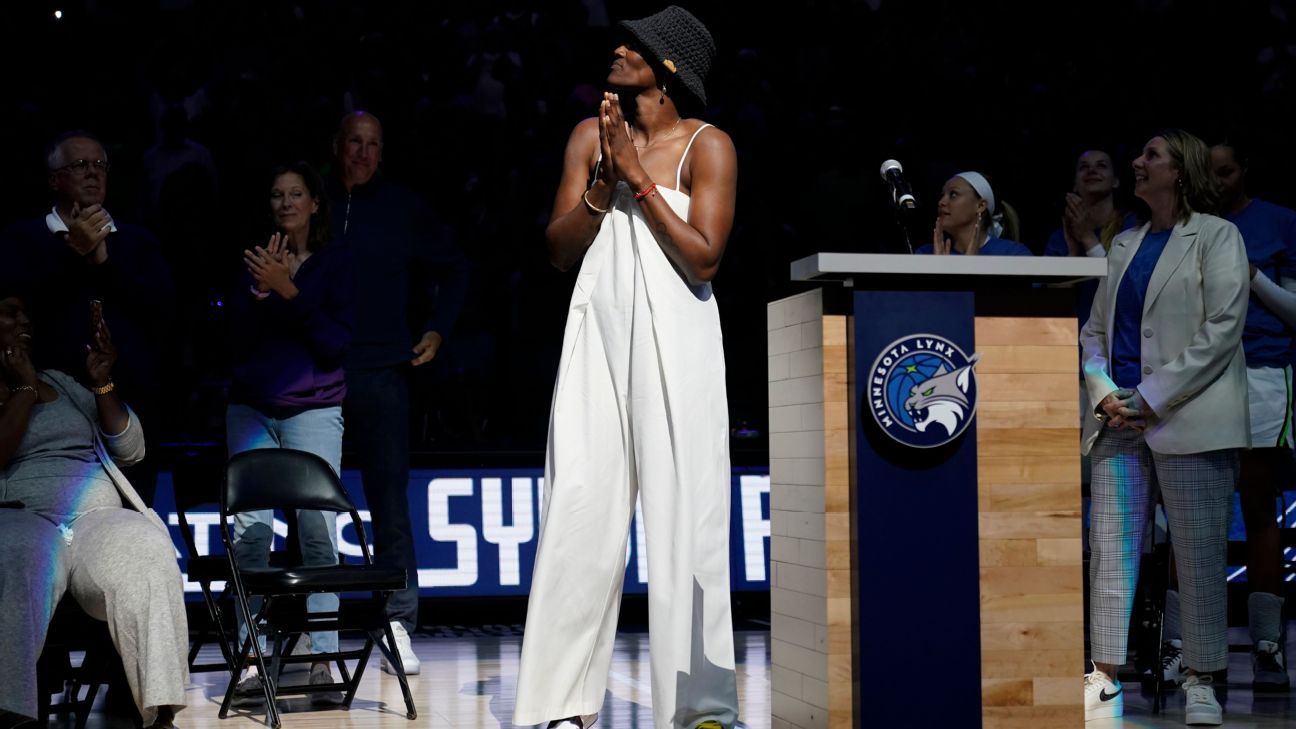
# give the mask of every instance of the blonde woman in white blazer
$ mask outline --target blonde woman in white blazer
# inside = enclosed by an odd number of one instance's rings
[[[1091,402],[1099,403],[1086,427],[1082,446],[1092,463],[1090,533],[1090,639],[1095,670],[1085,676],[1086,719],[1122,716],[1124,694],[1114,672],[1126,659],[1126,644],[1142,539],[1158,485],[1165,501],[1180,583],[1187,724],[1222,724],[1222,710],[1215,696],[1210,674],[1227,666],[1225,551],[1239,449],[1250,446],[1246,371],[1241,342],[1249,291],[1245,246],[1234,224],[1204,212],[1215,208],[1208,147],[1199,139],[1181,130],[1168,130],[1150,140],[1134,163],[1135,194],[1149,204],[1150,220],[1139,228],[1122,233],[1112,242],[1107,276],[1097,291],[1090,317],[1081,334],[1084,373]]]

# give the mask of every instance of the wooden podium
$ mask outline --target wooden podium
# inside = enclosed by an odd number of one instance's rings
[[[1106,275],[1106,259],[820,254],[792,263],[793,280],[822,282],[821,287],[768,304],[773,727],[911,726],[916,716],[930,715],[935,727],[1083,727],[1083,628],[1078,345],[1074,284]]]

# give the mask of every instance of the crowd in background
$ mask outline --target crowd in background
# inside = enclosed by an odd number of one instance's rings
[[[61,130],[85,128],[101,137],[113,164],[108,206],[116,220],[144,225],[158,237],[175,285],[174,322],[169,326],[159,387],[167,393],[165,411],[155,424],[169,441],[219,440],[229,379],[229,323],[224,303],[240,272],[242,249],[265,241],[265,177],[275,163],[303,159],[328,172],[333,134],[343,113],[363,108],[381,117],[386,131],[382,174],[415,191],[439,216],[473,266],[463,314],[436,360],[415,381],[414,432],[416,451],[540,451],[544,437],[563,317],[574,273],[557,273],[546,262],[542,233],[552,201],[566,135],[576,121],[594,113],[610,58],[611,22],[655,10],[623,2],[503,0],[455,6],[421,3],[163,1],[120,6],[86,0],[58,6],[38,3],[7,9],[10,29],[29,40],[1,51],[7,78],[0,119],[8,143],[0,147],[0,225],[38,217],[50,210],[44,147]],[[707,0],[688,6],[711,27],[720,48],[706,118],[733,136],[739,155],[738,218],[715,286],[725,332],[735,463],[761,459],[766,409],[764,304],[797,288],[787,280],[788,261],[817,250],[894,250],[896,234],[877,167],[888,156],[903,160],[924,220],[931,220],[940,184],[960,169],[982,169],[1021,215],[1021,241],[1038,253],[1061,221],[1080,150],[1108,149],[1122,177],[1145,140],[1161,126],[1185,126],[1210,142],[1241,129],[1252,143],[1251,189],[1282,205],[1296,200],[1296,185],[1283,173],[1296,148],[1286,131],[1296,50],[1290,43],[1293,2],[1206,4],[1188,11],[1160,1],[1104,2],[1045,10],[1004,3],[869,1],[808,3],[757,12]]]

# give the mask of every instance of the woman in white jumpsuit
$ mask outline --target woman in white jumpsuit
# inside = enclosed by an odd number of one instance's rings
[[[552,262],[562,270],[581,264],[569,310],[551,414],[542,527],[531,589],[514,718],[515,724],[581,728],[590,726],[603,703],[618,616],[630,521],[640,496],[647,542],[653,715],[656,728],[718,729],[735,725],[737,708],[728,570],[730,474],[723,348],[717,309],[711,286],[732,225],[736,184],[736,154],[728,135],[686,114],[706,104],[703,82],[715,53],[709,32],[692,14],[673,6],[651,17],[622,23],[628,38],[616,50],[598,116],[581,122],[571,135],[547,238]]]

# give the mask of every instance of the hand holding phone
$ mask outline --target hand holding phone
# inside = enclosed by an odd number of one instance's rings
[[[91,323],[90,332],[92,342],[99,331],[103,320],[103,305],[101,300],[95,299],[90,299]]]

